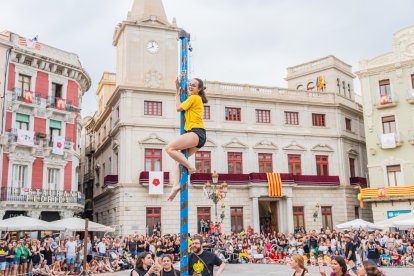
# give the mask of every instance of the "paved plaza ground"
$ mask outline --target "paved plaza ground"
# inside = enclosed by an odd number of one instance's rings
[[[231,276],[235,275],[240,276],[253,276],[258,275],[262,276],[271,275],[289,276],[293,275],[293,270],[285,265],[245,264],[227,264],[223,276]],[[409,276],[414,275],[414,268],[385,268],[386,276]],[[105,274],[105,276],[113,275],[116,276],[129,276],[129,271],[116,272],[118,273]],[[310,267],[310,275],[319,275],[317,267]],[[326,269],[328,276],[330,273],[330,268]]]

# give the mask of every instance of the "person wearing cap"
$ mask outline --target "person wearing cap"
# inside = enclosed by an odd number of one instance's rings
[[[357,272],[357,268],[355,264],[356,262],[356,248],[353,242],[352,241],[351,237],[349,234],[345,234],[344,237],[346,241],[345,250],[345,260],[348,265],[350,265],[351,269],[356,273]]]

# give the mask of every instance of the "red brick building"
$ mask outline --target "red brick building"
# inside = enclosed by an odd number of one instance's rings
[[[72,216],[76,212],[83,211],[84,197],[78,190],[79,155],[80,149],[78,143],[81,130],[80,109],[82,96],[90,87],[91,79],[82,66],[77,55],[40,43],[35,39],[28,39],[10,32],[3,32],[0,39],[7,40],[11,46],[6,55],[6,78],[2,93],[4,97],[3,107],[1,150],[1,169],[0,219],[21,214],[25,214],[33,217],[51,220]]]

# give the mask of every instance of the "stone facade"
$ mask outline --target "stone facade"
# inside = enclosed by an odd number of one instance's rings
[[[393,37],[393,47],[392,51],[371,59],[364,59],[360,61],[360,68],[357,73],[361,82],[364,107],[364,116],[368,154],[368,166],[370,182],[372,188],[412,186],[414,182],[414,159],[413,155],[414,149],[414,26],[410,26],[395,33]],[[410,210],[414,211],[411,201],[414,197],[412,195],[401,197],[390,197],[385,194],[385,197],[366,200],[373,202],[373,213],[375,222],[387,219],[389,211]],[[385,134],[391,137],[391,141],[387,141]]]
[[[265,218],[270,218],[273,230],[292,232],[303,210],[303,225],[309,229],[338,224],[361,216],[369,220],[370,213],[361,211],[358,207],[357,194],[358,188],[352,185],[351,176],[364,176],[366,172],[366,155],[361,105],[356,102],[352,85],[353,75],[349,66],[332,55],[318,60],[288,68],[288,88],[269,87],[207,81],[209,116],[205,120],[208,140],[202,151],[210,153],[210,172],[215,171],[227,178],[233,177],[229,167],[228,154],[236,152],[242,155],[240,176],[246,175],[246,180],[237,183],[229,179],[228,195],[224,200],[224,209],[219,205],[219,214],[224,213],[223,231],[230,232],[235,225],[230,222],[242,211],[243,229],[250,225],[258,232]],[[98,112],[85,125],[85,148],[92,144],[96,147],[93,156],[94,168],[81,168],[83,173],[94,174],[94,220],[108,225],[121,225],[125,233],[145,233],[146,225],[160,219],[163,233],[175,233],[179,231],[179,197],[172,204],[166,201],[171,186],[174,164],[164,150],[165,146],[179,134],[179,117],[174,104],[174,81],[177,75],[178,29],[176,25],[167,21],[161,1],[136,0],[127,20],[115,27],[114,44],[117,48],[117,74],[104,73],[97,91],[99,102]],[[293,173],[288,164],[289,155],[298,155],[301,163],[302,180],[283,181],[283,196],[279,198],[269,198],[267,180],[253,181],[249,174],[253,172],[260,172],[258,154],[270,154],[273,164],[266,170],[287,173]],[[148,196],[148,181],[142,173],[155,168],[146,163],[145,152],[149,150],[160,150],[159,169],[170,173],[169,182],[165,187],[163,196]],[[207,207],[214,221],[214,207],[211,201],[203,198],[202,182],[192,181],[189,188],[189,228],[191,233],[197,232],[198,208]],[[299,83],[305,84],[319,76],[323,76],[326,84],[323,90],[308,91],[297,89]],[[329,160],[327,165],[326,178],[317,176],[316,156],[324,156]],[[226,119],[226,108],[238,108],[242,117],[237,121]],[[257,122],[257,110],[269,111],[269,121]],[[163,107],[161,112],[148,112],[147,101]],[[287,121],[286,112],[297,112],[298,122],[293,124]],[[346,89],[335,90],[337,79],[346,81]],[[314,122],[314,114],[319,116],[323,122]],[[158,45],[158,50],[152,52],[153,41]],[[147,2],[153,2],[151,8],[145,9]],[[193,180],[204,175],[199,171]],[[150,215],[159,209],[161,214]],[[292,174],[285,174],[287,178],[294,178]],[[354,160],[351,173],[350,159]]]
[[[83,212],[84,199],[82,194],[78,191],[78,177],[80,150],[79,142],[81,126],[80,119],[80,110],[82,95],[89,89],[91,80],[89,76],[81,66],[78,56],[36,41],[30,40],[10,32],[3,32],[0,36],[0,44],[9,44],[10,52],[0,52],[0,61],[4,61],[7,78],[2,84],[5,89],[4,94],[4,118],[2,118],[1,153],[0,165],[2,169],[0,174],[1,184],[1,195],[0,200],[1,218],[23,214],[47,220],[53,220],[62,217],[71,217],[75,213]],[[60,139],[57,147],[52,146],[54,139]],[[58,147],[62,148],[62,152],[52,151]]]

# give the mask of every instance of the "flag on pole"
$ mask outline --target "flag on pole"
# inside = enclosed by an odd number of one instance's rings
[[[53,136],[53,145],[52,152],[53,154],[62,155],[64,154],[64,143],[65,141],[63,136]]]
[[[282,183],[280,173],[277,173],[273,172],[271,173],[266,173],[266,174],[268,181],[268,193],[270,197],[281,197],[282,195]]]
[[[32,39],[30,39],[19,36],[19,45],[29,47],[27,48],[32,48],[38,50],[42,49],[41,48],[41,44],[38,41],[38,35],[37,35]]]
[[[152,195],[161,195],[163,194],[164,176],[163,172],[157,171],[150,171],[149,174],[149,194]]]

